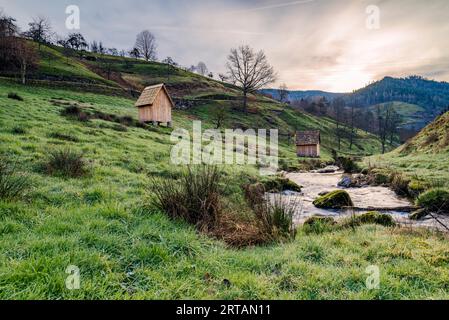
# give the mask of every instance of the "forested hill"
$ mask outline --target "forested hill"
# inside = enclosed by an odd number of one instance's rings
[[[392,101],[401,102],[417,105],[422,107],[435,116],[440,114],[449,104],[449,83],[430,80],[417,76],[411,76],[406,78],[400,78],[386,77],[365,87],[345,96],[346,100],[353,101],[362,106],[369,106]]]

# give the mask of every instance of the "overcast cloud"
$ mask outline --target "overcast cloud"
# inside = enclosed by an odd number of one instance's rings
[[[101,40],[106,46],[129,50],[133,46],[136,34],[143,29],[148,29],[156,35],[158,42],[158,58],[172,56],[178,63],[187,66],[203,60],[214,73],[224,72],[226,57],[231,47],[248,44],[256,49],[263,49],[279,74],[279,83],[284,82],[292,89],[317,89],[331,91],[348,91],[359,88],[386,75],[401,76],[416,74],[443,81],[449,81],[449,0],[306,0],[302,1],[274,0],[259,1],[215,0],[146,0],[68,0],[0,0],[0,7],[8,14],[16,18],[23,30],[34,15],[44,15],[49,17],[56,32],[62,36],[70,33],[65,27],[65,8],[69,5],[79,5],[81,12],[81,31],[88,41]],[[371,30],[366,27],[367,14],[365,9],[370,5],[377,5],[380,10],[380,29]]]

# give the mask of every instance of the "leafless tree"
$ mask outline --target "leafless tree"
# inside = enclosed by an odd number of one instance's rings
[[[342,98],[338,98],[333,101],[332,106],[333,116],[336,122],[335,127],[335,136],[337,140],[338,148],[338,150],[341,150],[341,142],[343,134],[343,126],[342,122],[344,118],[345,106],[345,102]]]
[[[145,30],[143,31],[137,35],[135,46],[139,51],[143,57],[146,61],[155,61],[156,59],[156,53],[157,45],[155,36],[149,31]]]
[[[247,111],[247,97],[249,93],[253,93],[265,86],[276,81],[277,76],[273,68],[269,63],[263,51],[256,52],[251,48],[246,45],[240,47],[237,49],[231,49],[231,53],[228,57],[227,68],[231,79],[241,88],[243,95],[243,109]]]
[[[196,71],[203,76],[207,75],[208,69],[205,63],[204,62],[200,62],[197,64]]]
[[[22,84],[26,84],[26,80],[29,70],[36,67],[38,59],[38,55],[34,47],[25,40],[19,39],[16,46],[16,55],[20,69],[21,80]]]
[[[51,41],[52,33],[52,28],[49,18],[42,16],[33,18],[32,22],[29,23],[29,30],[24,33],[25,36],[39,43],[39,50],[42,43],[47,43]]]
[[[286,84],[284,83],[282,84],[281,84],[278,90],[279,99],[282,103],[287,102],[288,96],[288,88]]]

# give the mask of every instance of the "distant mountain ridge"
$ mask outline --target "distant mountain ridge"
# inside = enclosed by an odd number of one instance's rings
[[[381,80],[372,83],[351,93],[335,93],[316,90],[304,91],[289,91],[288,98],[291,101],[304,99],[308,100],[320,97],[325,97],[329,102],[339,97],[344,99],[347,104],[355,104],[356,107],[365,108],[372,108],[377,105],[392,102],[398,105],[402,104],[404,123],[409,123],[409,127],[415,130],[419,130],[431,122],[445,110],[449,105],[449,83],[436,81],[427,79],[420,76],[411,76],[404,78],[400,78],[386,77]],[[280,97],[277,89],[266,89],[261,92],[272,95],[275,99]],[[404,110],[409,106],[411,110]]]
[[[290,91],[289,89],[288,94],[288,100],[291,101],[299,100],[304,99],[311,99],[320,97],[324,97],[328,100],[332,100],[335,98],[340,97],[346,95],[343,93],[337,93],[329,92],[318,90],[305,90],[307,91],[296,90]],[[262,93],[271,95],[274,99],[279,99],[279,93],[277,89],[264,89],[260,92]]]

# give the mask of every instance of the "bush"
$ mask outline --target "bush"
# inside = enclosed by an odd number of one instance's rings
[[[375,185],[384,185],[389,183],[390,181],[390,174],[387,170],[383,169],[372,169],[370,173],[372,180]]]
[[[313,203],[317,208],[330,209],[340,209],[346,207],[352,207],[353,203],[349,195],[346,191],[342,190],[337,190],[327,194],[316,199]]]
[[[83,157],[83,154],[67,148],[68,149],[55,150],[50,152],[46,161],[45,165],[45,169],[48,174],[66,177],[75,178],[85,176],[89,172],[87,164]]]
[[[16,126],[12,128],[11,131],[12,134],[21,135],[26,134],[26,130],[22,127]]]
[[[294,225],[294,216],[297,215],[300,208],[300,204],[299,199],[293,199],[290,201],[285,200],[281,195],[275,195],[270,197],[268,196],[264,197],[260,203],[258,203],[252,207],[261,231],[264,236],[272,241],[286,239],[293,239],[296,235],[296,229]]]
[[[24,99],[16,93],[12,92],[10,92],[7,97],[10,99],[16,100],[19,101],[23,101]]]
[[[84,112],[82,110],[79,106],[75,105],[69,105],[71,106],[67,106],[62,112],[61,110],[61,115],[78,120],[78,121],[85,122],[89,120],[89,116]]]
[[[360,170],[360,169],[356,163],[352,158],[344,157],[339,157],[338,160],[337,165],[343,169],[345,173],[352,173],[359,172]]]
[[[311,233],[320,234],[332,230],[336,224],[336,222],[332,217],[312,216],[305,221],[303,229],[306,233],[307,234]]]
[[[408,196],[410,195],[409,190],[409,185],[411,181],[411,180],[407,178],[402,174],[398,172],[395,172],[391,174],[390,179],[390,184],[391,188],[397,195],[402,196]]]
[[[153,193],[152,204],[157,208],[164,212],[172,219],[181,219],[196,226],[200,231],[210,231],[215,227],[221,213],[222,207],[222,203],[221,196],[222,192],[220,184],[224,175],[214,166],[201,166],[193,169],[189,167],[181,173],[180,177],[176,179],[166,179],[154,178],[151,180],[150,189]]]
[[[411,197],[416,198],[427,189],[427,188],[426,184],[420,181],[416,180],[412,180],[409,182],[408,189],[408,193]]]
[[[431,189],[426,192],[421,194],[417,199],[416,204],[432,212],[440,212],[449,213],[449,192],[443,189]]]
[[[19,198],[29,186],[28,179],[24,176],[16,174],[14,166],[10,164],[4,159],[0,157],[0,199],[12,199]]]

